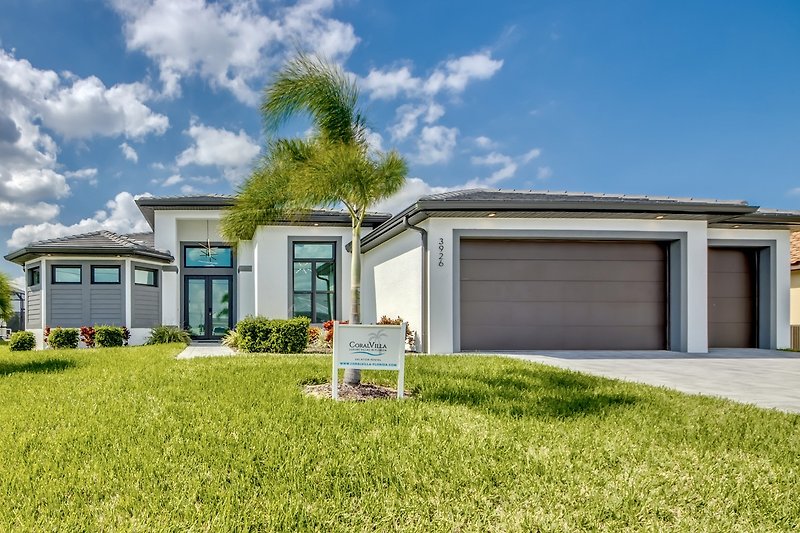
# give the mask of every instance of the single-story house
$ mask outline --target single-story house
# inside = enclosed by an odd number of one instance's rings
[[[365,220],[363,238],[362,319],[369,323],[382,315],[403,316],[418,333],[418,349],[431,352],[568,349],[615,350],[625,349],[706,352],[709,347],[789,347],[790,232],[800,228],[800,213],[761,209],[745,202],[620,195],[474,189],[424,196],[395,216],[372,214]],[[230,245],[219,236],[219,221],[233,196],[209,195],[138,199],[137,204],[154,232],[135,236],[100,232],[33,243],[5,257],[26,269],[28,306],[27,327],[41,339],[44,326],[76,326],[100,323],[126,325],[132,332],[132,344],[143,342],[150,328],[158,324],[184,326],[195,339],[218,339],[241,318],[253,314],[275,317],[308,316],[318,324],[330,319],[346,320],[350,302],[350,219],[345,211],[317,210],[259,227],[252,240]]]
[[[791,301],[790,324],[800,326],[800,232],[791,234],[790,243],[790,267]]]

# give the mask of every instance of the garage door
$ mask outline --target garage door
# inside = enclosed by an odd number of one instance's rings
[[[650,242],[492,240],[462,239],[460,250],[460,330],[462,350],[607,349],[665,349],[667,334],[666,250],[663,244]]]
[[[727,347],[744,348],[757,346],[756,275],[756,249],[710,248],[708,258],[708,295],[709,347]]]

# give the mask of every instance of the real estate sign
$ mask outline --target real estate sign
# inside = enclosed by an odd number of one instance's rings
[[[333,355],[332,394],[333,399],[338,399],[338,368],[353,369],[392,370],[398,372],[398,398],[403,398],[405,350],[405,338],[406,324],[394,325],[358,325],[340,324],[338,322],[334,324]]]

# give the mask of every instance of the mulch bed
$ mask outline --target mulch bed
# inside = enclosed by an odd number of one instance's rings
[[[370,400],[391,399],[397,399],[397,390],[392,388],[366,383],[362,383],[355,386],[339,383],[339,399],[344,400],[361,402]],[[331,398],[331,383],[323,383],[325,384],[307,385],[304,388],[304,393],[309,396],[320,398]],[[409,398],[413,396],[409,391],[405,391],[404,398]]]

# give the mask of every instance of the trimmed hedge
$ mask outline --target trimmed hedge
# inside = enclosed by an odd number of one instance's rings
[[[58,327],[50,330],[47,341],[49,346],[54,349],[73,349],[78,347],[79,339],[79,330],[75,328],[62,328]]]
[[[121,347],[124,345],[125,337],[124,327],[103,325],[94,327],[94,342],[97,347]]]
[[[303,353],[307,347],[309,339],[309,333],[310,319],[303,317],[288,319],[270,319],[263,317],[247,317],[238,323],[235,328],[240,337],[239,344],[239,349],[246,352],[291,353]]]
[[[11,334],[9,342],[9,349],[12,351],[30,351],[34,349],[36,345],[36,340],[34,334],[28,331],[18,331]]]

